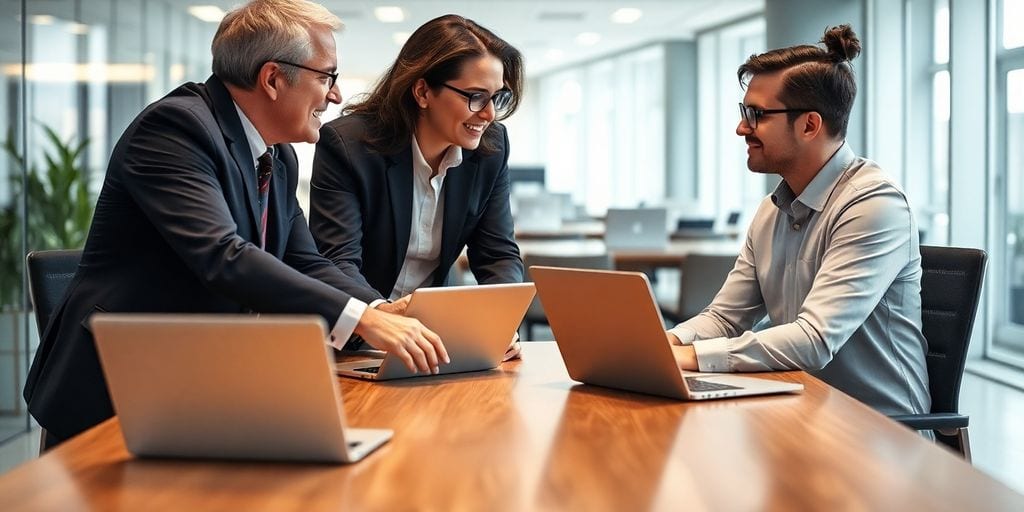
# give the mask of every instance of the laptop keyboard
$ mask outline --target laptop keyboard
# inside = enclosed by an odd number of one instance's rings
[[[735,389],[744,389],[740,387],[707,381],[697,377],[686,377],[687,386],[691,392],[700,392],[724,390]]]
[[[358,368],[353,371],[362,372],[376,374],[380,371],[380,366],[371,366],[373,367],[359,368]]]

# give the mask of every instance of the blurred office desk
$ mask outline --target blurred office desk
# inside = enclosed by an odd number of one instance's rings
[[[603,239],[605,231],[605,226],[603,221],[599,220],[586,220],[582,221],[564,221],[559,229],[546,230],[528,229],[522,229],[516,228],[515,233],[516,240],[559,240],[582,239]]]
[[[741,242],[734,239],[688,240],[672,240],[662,249],[639,249],[609,250],[602,240],[522,240],[518,242],[522,254],[577,256],[610,254],[616,269],[630,269],[660,267],[679,267],[689,253],[738,255]]]
[[[342,379],[345,408],[351,426],[395,428],[395,439],[363,461],[351,466],[133,459],[125,450],[116,419],[110,420],[0,478],[0,503],[8,510],[412,510],[1024,510],[1024,498],[956,457],[801,371],[771,376],[805,383],[805,394],[687,403],[576,384],[569,380],[554,343],[523,343],[524,361],[504,365],[497,371],[379,383]]]

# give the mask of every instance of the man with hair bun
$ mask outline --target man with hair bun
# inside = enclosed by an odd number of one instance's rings
[[[919,233],[904,192],[872,161],[856,156],[845,140],[849,115],[857,91],[851,62],[861,51],[860,41],[848,24],[827,29],[820,45],[804,45],[772,50],[749,58],[736,73],[745,91],[736,133],[747,141],[747,166],[753,172],[779,174],[783,181],[759,206],[734,267],[713,302],[703,312],[667,331],[681,369],[713,372],[804,370],[885,414],[924,413],[930,410],[925,341],[921,329]]]

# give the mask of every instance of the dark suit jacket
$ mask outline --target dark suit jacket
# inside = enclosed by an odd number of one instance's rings
[[[58,438],[66,439],[114,414],[87,320],[94,311],[125,312],[292,313],[319,314],[332,326],[351,296],[370,301],[376,294],[358,285],[317,252],[296,198],[297,162],[291,145],[278,145],[270,193],[266,250],[260,250],[256,174],[251,151],[230,95],[220,80],[213,76],[204,84],[187,83],[145,109],[130,125],[114,148],[79,268],[43,336],[27,380],[24,396],[35,419]]]
[[[413,193],[412,140],[399,153],[381,155],[365,145],[365,123],[359,115],[347,115],[322,126],[314,160],[311,184],[310,227],[319,250],[347,274],[361,273],[367,284],[386,297],[391,293],[402,267],[410,239]],[[467,246],[470,266],[478,281],[483,284],[521,282],[523,278],[523,265],[513,233],[513,223],[509,204],[508,141],[504,126],[496,124],[493,128],[501,131],[503,143],[499,151],[489,155],[464,149],[462,164],[448,170],[443,187],[444,205],[440,261],[431,285],[442,286],[447,282],[450,269],[460,253]]]

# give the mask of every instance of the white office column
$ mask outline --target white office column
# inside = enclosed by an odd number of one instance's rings
[[[865,87],[861,94],[865,97],[866,146],[863,150],[863,155],[879,163],[882,169],[908,189],[907,170],[904,166],[904,130],[905,126],[903,102],[906,89],[904,85],[904,68],[909,45],[905,44],[905,3],[888,0],[867,0],[867,15],[868,25],[862,29],[861,37],[864,50],[861,68]],[[901,47],[905,51],[889,51]]]
[[[978,0],[950,0],[950,75],[951,79],[950,144],[950,245],[982,248],[997,247],[988,245],[992,235],[990,220],[992,188],[1000,186],[992,171],[990,137],[993,132],[990,100],[992,87],[991,38],[988,20],[990,11]],[[997,287],[987,286],[978,310],[970,356],[982,356],[985,336],[990,332],[987,295]],[[993,270],[1002,264],[997,250],[990,250],[989,270]],[[989,279],[998,273],[989,272]]]

